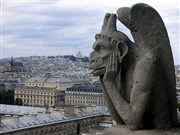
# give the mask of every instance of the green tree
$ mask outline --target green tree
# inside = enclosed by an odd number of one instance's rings
[[[180,112],[180,103],[177,103],[177,107]]]
[[[0,93],[0,104],[4,103],[3,102],[3,96],[1,92]]]
[[[3,93],[2,98],[2,103],[5,104],[10,104],[10,105],[14,104],[14,91],[12,90],[13,91],[8,91]]]
[[[23,102],[21,98],[16,98],[15,101],[15,103],[13,104],[18,105],[23,105]]]

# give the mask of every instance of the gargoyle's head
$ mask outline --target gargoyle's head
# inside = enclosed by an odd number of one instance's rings
[[[105,16],[104,23],[102,27],[102,32],[101,30],[100,34],[96,34],[95,39],[96,39],[93,45],[93,52],[91,52],[90,57],[90,68],[95,76],[100,76],[104,74],[106,70],[106,66],[108,61],[109,56],[115,52],[115,51],[117,52],[118,51],[120,55],[119,56],[119,62],[121,62],[123,57],[125,56],[128,50],[127,44],[130,42],[129,38],[123,33],[116,30],[116,24],[117,16],[114,14],[108,14],[108,12]]]

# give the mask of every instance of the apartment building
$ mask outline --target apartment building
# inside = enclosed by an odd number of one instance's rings
[[[105,106],[106,104],[103,93],[102,89],[99,85],[98,87],[96,86],[74,86],[70,88],[67,88],[66,92],[65,90],[65,105],[68,106]]]
[[[15,88],[14,97],[14,99],[18,98],[22,99],[23,105],[27,106],[42,107],[48,106],[49,107],[61,106],[64,105],[64,93],[55,89],[47,88],[43,88],[27,87],[17,87],[19,88]]]
[[[67,78],[53,77],[52,78],[50,74],[46,74],[45,76],[41,76],[33,77],[29,79],[20,86],[16,88],[15,89],[15,95],[14,99],[19,98],[21,98],[23,102],[23,105],[34,106],[42,106],[40,107],[49,106],[49,107],[56,106],[64,106],[65,102],[65,93],[66,89],[71,87],[74,86],[80,86],[83,84],[85,84],[89,82],[87,81],[77,79]]]

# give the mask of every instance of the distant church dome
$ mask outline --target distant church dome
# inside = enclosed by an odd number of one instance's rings
[[[82,53],[79,51],[81,50],[79,50],[76,55],[77,58],[82,58]]]

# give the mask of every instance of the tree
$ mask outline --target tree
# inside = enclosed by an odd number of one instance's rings
[[[0,104],[4,103],[3,102],[3,96],[1,92],[0,93]]]
[[[177,103],[177,107],[180,112],[180,103]]]
[[[2,103],[5,104],[10,104],[10,105],[14,104],[14,91],[13,90],[9,90],[9,91],[3,93],[2,98]]]
[[[15,101],[15,105],[23,105],[23,102],[21,98],[16,98]]]

